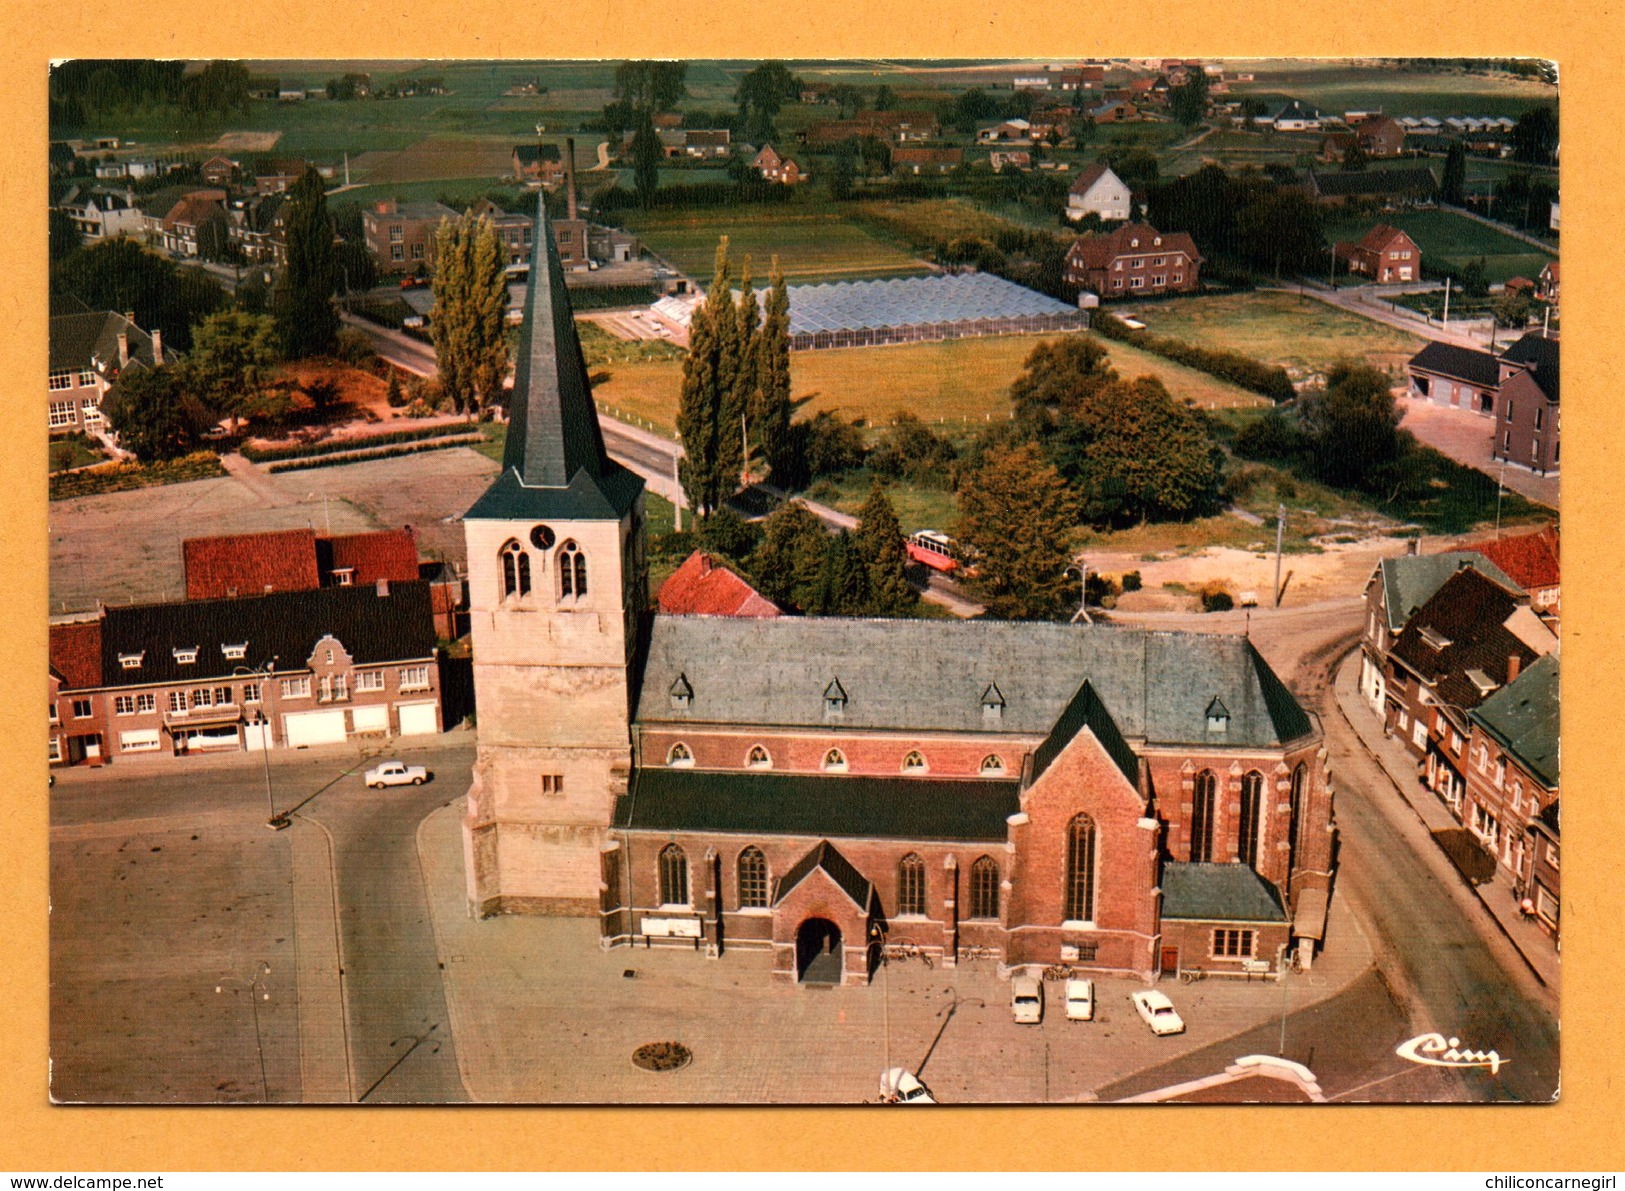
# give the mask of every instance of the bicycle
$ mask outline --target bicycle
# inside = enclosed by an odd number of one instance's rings
[[[1179,975],[1180,983],[1189,984],[1201,981],[1206,979],[1208,974],[1204,969],[1181,969]]]
[[[920,959],[926,968],[931,969],[934,965],[931,955],[922,947],[912,944],[901,943],[888,946],[885,955],[886,961],[913,959]]]

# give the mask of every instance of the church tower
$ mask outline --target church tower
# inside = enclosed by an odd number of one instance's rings
[[[478,913],[511,912],[596,916],[599,911],[600,861],[616,796],[624,791],[630,767],[631,673],[645,594],[642,480],[606,455],[552,227],[540,196],[502,473],[464,516],[479,747],[463,827],[470,906]]]

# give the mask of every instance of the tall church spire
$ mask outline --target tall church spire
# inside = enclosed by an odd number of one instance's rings
[[[465,516],[477,519],[541,516],[595,516],[624,513],[642,486],[642,481],[606,455],[554,233],[546,212],[544,196],[538,195],[537,217],[501,476]]]

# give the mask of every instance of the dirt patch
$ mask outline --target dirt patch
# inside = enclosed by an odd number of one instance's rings
[[[1234,596],[1252,590],[1262,606],[1271,603],[1276,561],[1272,551],[1257,552],[1213,546],[1189,555],[1149,560],[1136,555],[1092,553],[1088,556],[1091,569],[1120,579],[1124,573],[1138,570],[1142,578],[1142,591],[1123,594],[1118,606],[1125,611],[1191,611],[1197,606],[1193,594],[1209,583],[1219,583]],[[1283,556],[1280,570],[1287,589],[1282,606],[1295,606],[1358,593],[1381,558],[1405,553],[1406,542],[1379,536],[1350,543],[1330,544],[1320,554],[1291,554]],[[1185,591],[1164,589],[1170,583],[1181,585]]]
[[[512,140],[474,140],[462,137],[438,136],[427,138],[378,162],[368,175],[369,185],[470,177],[495,177],[512,173]]]
[[[223,153],[258,153],[271,151],[284,134],[280,131],[242,131],[224,133],[215,140],[211,147]]]

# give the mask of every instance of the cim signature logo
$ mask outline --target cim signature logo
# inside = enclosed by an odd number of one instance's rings
[[[1501,1058],[1495,1050],[1483,1051],[1461,1048],[1460,1039],[1453,1037],[1448,1038],[1438,1033],[1425,1033],[1403,1043],[1394,1051],[1399,1057],[1418,1064],[1446,1067],[1488,1067],[1492,1074],[1498,1074],[1500,1067],[1510,1061]]]

